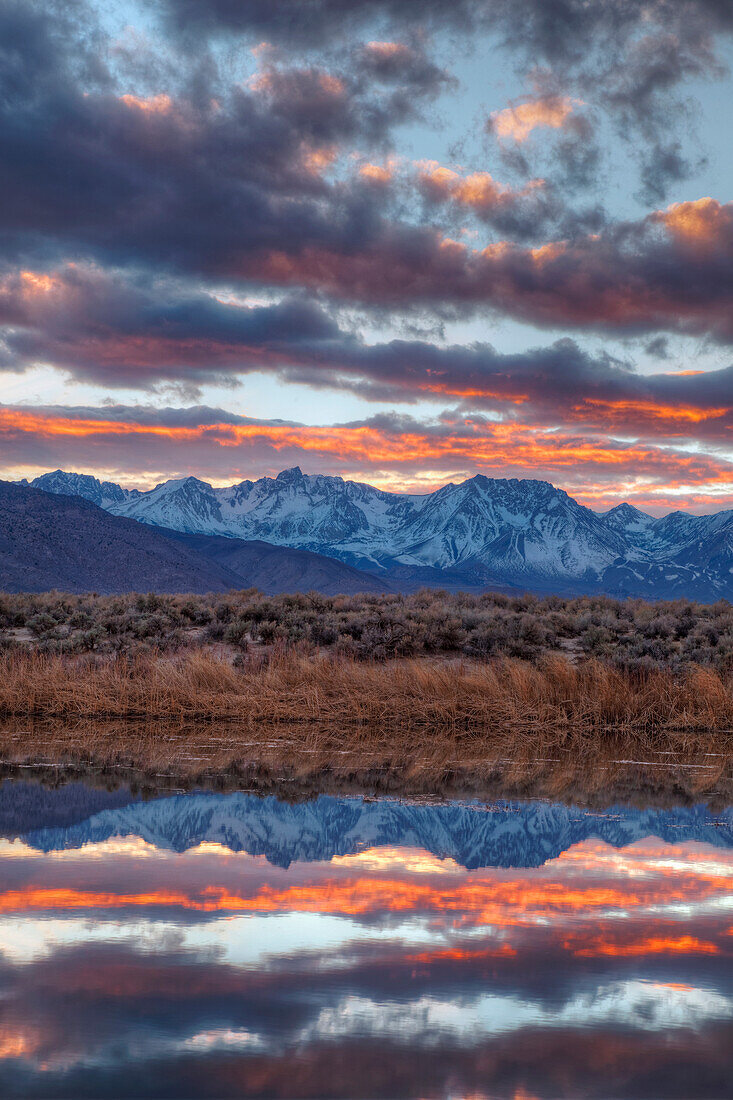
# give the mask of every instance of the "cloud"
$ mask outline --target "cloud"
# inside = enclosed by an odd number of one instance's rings
[[[168,409],[121,406],[98,408],[4,406],[0,408],[0,466],[12,476],[58,467],[81,469],[153,483],[165,477],[192,474],[219,482],[273,474],[295,463],[310,471],[341,474],[392,488],[423,490],[479,472],[498,477],[524,476],[529,465],[534,476],[549,479],[592,506],[611,506],[623,498],[660,508],[695,502],[711,507],[723,502],[733,486],[733,460],[671,447],[614,439],[606,433],[548,429],[519,421],[500,423],[478,414],[446,413],[431,420],[383,414],[364,420],[332,425],[312,425],[253,419],[210,408]]]
[[[479,36],[490,35],[493,46],[507,50],[523,73],[531,75],[541,68],[552,70],[567,83],[599,93],[607,108],[628,121],[639,122],[647,131],[669,122],[670,111],[681,108],[674,91],[687,79],[720,75],[724,67],[716,51],[719,38],[733,31],[733,6],[729,0],[652,0],[644,4],[618,0],[589,3],[585,0],[423,0],[417,20],[413,0],[312,0],[305,8],[300,0],[248,0],[165,0],[169,25],[184,35],[229,35],[238,33],[287,43],[292,48],[324,48],[368,28],[383,27],[400,34],[406,29],[419,32],[460,31],[466,43],[473,44]]]
[[[564,86],[564,96],[594,97],[615,122],[619,138],[631,141],[639,160],[644,194],[653,202],[664,202],[669,185],[690,175],[694,164],[681,153],[676,133],[691,115],[680,90],[687,81],[719,77],[725,70],[720,39],[733,31],[733,7],[728,0],[652,0],[645,4],[619,0],[429,0],[420,4],[417,21],[414,2],[399,0],[314,0],[305,7],[298,0],[252,1],[240,4],[231,0],[165,0],[169,25],[185,38],[239,34],[282,42],[294,49],[327,49],[365,30],[400,35],[407,30],[424,34],[459,33],[468,46],[489,41],[492,49],[504,49],[523,76],[531,78],[540,69],[551,73]],[[516,119],[516,133],[523,132],[520,118]]]
[[[364,71],[329,70],[319,66],[274,64],[267,56],[250,84],[225,82],[219,75],[184,66],[175,88],[159,88],[149,95],[118,86],[110,71],[80,71],[79,31],[39,5],[9,3],[0,10],[0,135],[2,142],[0,233],[5,255],[86,258],[94,254],[116,262],[180,267],[205,273],[234,268],[234,258],[257,247],[318,242],[349,249],[368,234],[383,207],[356,176],[352,186],[327,180],[326,171],[357,142],[374,148],[389,147],[393,127],[418,115],[422,101],[436,90],[430,82],[415,75],[420,57],[415,53],[403,81],[370,80]],[[100,53],[112,48],[97,29]]]
[[[460,216],[467,210],[473,212],[477,217],[501,230],[511,230],[523,236],[525,231],[535,234],[551,211],[552,203],[543,179],[533,179],[516,189],[498,182],[486,170],[464,175],[435,161],[422,161],[417,166],[417,187],[430,206],[449,203]]]
[[[501,28],[509,37],[509,45],[551,58],[574,59],[600,38],[622,39],[643,29],[656,26],[678,27],[681,23],[698,35],[733,25],[733,12],[728,0],[652,0],[642,7],[619,0],[604,0],[604,4],[589,4],[583,0],[426,0],[421,4],[420,21],[430,27],[462,25],[466,30],[478,25]],[[414,25],[416,13],[411,0],[313,0],[304,8],[301,0],[248,0],[247,4],[232,0],[167,0],[169,20],[178,28],[215,33],[245,32],[301,45],[323,42],[324,36],[353,33],[356,28],[382,19],[399,26]]]
[[[3,863],[2,908],[19,956],[8,950],[0,962],[5,994],[0,1011],[3,1078],[42,1081],[44,1089],[98,1095],[139,1092],[140,1079],[157,1095],[212,1091],[220,1095],[291,1091],[294,1072],[316,1094],[378,1092],[385,1065],[413,1096],[448,1090],[457,1079],[479,1094],[530,1091],[533,1080],[564,1080],[580,1095],[593,1092],[599,1061],[613,1069],[614,1079],[629,1080],[629,1066],[643,1065],[672,1095],[681,1057],[691,1064],[699,1056],[701,1035],[714,1067],[709,1093],[724,1093],[730,1029],[720,1024],[730,1004],[730,973],[709,950],[727,953],[725,899],[730,889],[730,856],[718,849],[719,875],[695,860],[694,846],[641,843],[621,851],[588,841],[539,868],[461,870],[426,853],[376,849],[330,862],[294,863],[286,871],[240,852],[235,859],[212,843],[205,853],[166,853],[128,837],[43,859],[17,840]],[[246,936],[257,916],[275,911],[308,912],[311,937],[274,958],[269,936]],[[378,1034],[384,1004],[400,1030],[399,1042],[383,1037],[375,1070],[374,1043],[353,1038],[354,1020]],[[645,982],[627,982],[624,960],[646,945]],[[368,935],[383,928],[391,915],[401,923],[396,936]],[[136,1052],[129,1075],[119,1062],[119,1047]],[[114,942],[100,918],[105,912],[116,921]],[[688,921],[680,922],[680,903],[693,908]],[[487,982],[496,1001],[486,1009]],[[669,1042],[669,1021],[680,1025]]]
[[[268,304],[248,304],[216,296],[175,280],[132,278],[94,267],[74,265],[57,271],[23,271],[0,279],[0,365],[15,372],[45,362],[80,379],[111,387],[151,389],[162,383],[179,383],[190,388],[208,381],[231,381],[254,371],[272,374],[282,381],[355,394],[369,400],[403,405],[420,401],[459,402],[464,409],[489,411],[509,420],[667,440],[694,439],[723,447],[730,442],[733,425],[733,366],[715,371],[641,375],[609,354],[590,354],[568,338],[515,353],[501,353],[487,343],[440,346],[421,339],[369,343],[342,325],[324,308],[297,296]],[[698,209],[671,213],[678,232],[691,235],[695,248],[699,247]],[[667,352],[663,337],[649,343],[647,353],[661,356]]]
[[[567,96],[551,95],[526,100],[491,114],[489,126],[500,139],[522,143],[527,140],[533,131],[539,127],[556,129],[564,127],[576,104]]]
[[[415,23],[415,5],[404,0],[267,0],[184,0],[152,10],[146,41],[112,38],[87,0],[6,0],[0,6],[0,369],[20,372],[39,362],[98,385],[147,391],[172,383],[189,389],[265,371],[280,381],[347,392],[395,406],[431,402],[454,410],[451,440],[475,435],[476,459],[463,443],[431,444],[449,428],[415,422],[383,442],[384,423],[361,425],[390,477],[418,479],[416,449],[407,449],[404,469],[395,456],[411,432],[424,447],[428,478],[489,461],[486,439],[503,459],[563,472],[560,444],[580,464],[583,447],[621,455],[617,471],[667,462],[702,464],[689,475],[699,487],[704,463],[726,463],[731,433],[731,368],[704,374],[639,374],[609,354],[589,354],[563,334],[584,333],[643,338],[649,354],[664,358],[669,334],[683,333],[729,345],[733,340],[733,206],[708,195],[665,206],[664,192],[697,164],[672,124],[683,82],[721,75],[719,37],[733,29],[733,5],[722,0],[652,0],[646,5],[578,0],[425,0]],[[417,162],[410,141],[438,97],[457,85],[443,61],[455,29],[483,49],[508,49],[531,94],[493,114],[494,155],[503,154],[505,175],[490,161],[459,168],[439,161]],[[445,317],[506,317],[553,332],[547,342],[530,336],[525,353],[503,354],[487,343],[447,346],[422,338],[368,342],[344,321],[344,302],[381,327],[395,319],[436,333]],[[636,145],[643,188],[657,206],[647,216],[614,223],[600,206],[577,200],[606,162],[604,110]],[[267,463],[307,445],[281,427],[260,444]],[[314,459],[335,463],[342,440],[320,425],[308,439]],[[352,465],[381,469],[353,444]],[[165,470],[172,441],[162,434],[157,462]],[[547,157],[542,171],[530,169],[535,155]]]
[[[270,114],[274,123],[285,123],[293,139],[320,146],[358,140],[367,142],[372,148],[389,142],[392,129],[403,122],[419,117],[422,102],[437,95],[449,78],[423,56],[405,47],[406,56],[398,49],[392,66],[373,64],[373,59],[367,47],[357,56],[356,67],[327,69],[319,66],[300,66],[267,60],[258,73],[250,79],[248,86],[261,110]]]
[[[0,325],[7,325],[0,349],[0,366],[16,370],[38,362],[49,363],[80,378],[107,385],[146,388],[163,381],[197,383],[255,369],[272,369],[303,360],[316,361],[332,342],[345,351],[351,340],[322,309],[301,299],[285,299],[271,305],[246,306],[220,301],[212,295],[170,283],[130,279],[89,266],[70,265],[60,271],[48,273],[22,271],[0,279]]]
[[[588,213],[563,237],[531,249],[512,243],[511,235],[532,239],[559,213],[555,194],[535,180],[517,188],[502,186],[485,170],[456,178],[439,168],[421,182],[422,190],[451,214],[465,210],[510,236],[474,249],[451,239],[445,229],[395,216],[393,202],[406,201],[399,182],[343,170],[354,142],[389,145],[391,127],[408,116],[420,98],[388,83],[386,96],[372,93],[362,76],[315,66],[281,66],[266,58],[248,87],[230,87],[216,98],[208,83],[145,96],[113,89],[109,75],[88,73],[83,84],[67,55],[77,41],[64,25],[40,17],[37,6],[9,4],[0,15],[0,42],[22,41],[23,72],[10,64],[0,67],[0,133],[2,137],[0,232],[7,264],[23,259],[25,268],[36,271],[54,261],[97,259],[100,263],[307,290],[366,305],[397,309],[463,307],[505,314],[537,325],[625,333],[679,331],[732,339],[733,207],[708,198],[688,205],[698,233],[694,242],[676,206],[639,221],[587,230]]]
[[[733,340],[733,204],[705,199],[651,214],[640,221],[611,225],[599,232],[528,248],[505,241],[474,249],[437,231],[381,222],[373,238],[347,253],[309,245],[295,255],[283,248],[242,259],[239,272],[285,286],[298,286],[323,291],[336,297],[398,308],[419,303],[461,303],[505,314],[542,326],[562,327],[629,334],[658,331],[706,334],[724,343]]]
[[[359,70],[370,79],[393,85],[400,85],[424,95],[432,96],[437,94],[447,86],[455,86],[456,82],[451,74],[431,60],[423,48],[415,45],[392,41],[371,41],[354,51],[354,59]]]
[[[645,346],[644,350],[647,354],[660,359],[665,359],[669,358],[669,342],[667,337],[662,336],[658,336],[649,341]]]

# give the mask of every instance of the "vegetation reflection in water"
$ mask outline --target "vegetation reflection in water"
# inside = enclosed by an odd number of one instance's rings
[[[714,814],[702,806],[659,811],[617,808],[601,813],[545,802],[435,805],[325,797],[295,805],[245,794],[196,794],[138,802],[122,790],[111,794],[73,785],[50,791],[33,785],[4,783],[0,796],[0,1091],[6,1096],[262,1096],[609,1096],[719,1096],[729,1093],[733,1069],[733,810]]]

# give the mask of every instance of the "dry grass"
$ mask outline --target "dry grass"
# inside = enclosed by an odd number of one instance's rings
[[[696,731],[726,731],[733,728],[733,677],[694,667],[679,675],[664,671],[629,672],[590,659],[576,666],[559,657],[547,657],[536,664],[505,658],[489,662],[399,660],[378,664],[285,652],[265,663],[245,662],[239,668],[204,651],[192,650],[176,656],[154,655],[69,658],[30,651],[0,654],[0,716],[39,716],[69,718],[121,717],[132,718],[234,720],[246,726],[261,723],[313,724],[343,729],[382,728],[413,733],[424,730],[472,732],[481,737],[497,731],[527,735],[541,728],[559,739],[610,730],[644,736],[663,730]]]
[[[733,794],[733,678],[693,667],[680,677],[667,672],[622,672],[593,660],[575,666],[556,656],[533,664],[504,658],[488,663],[405,660],[376,664],[284,653],[264,664],[251,660],[239,668],[202,650],[170,656],[65,657],[29,652],[0,654],[0,769],[41,764],[61,775],[64,769],[99,769],[107,777],[135,775],[153,787],[200,784],[273,790],[289,784],[294,795],[347,787],[380,792],[435,795],[504,792],[573,798],[598,803],[652,796],[685,801],[702,797],[730,799]]]

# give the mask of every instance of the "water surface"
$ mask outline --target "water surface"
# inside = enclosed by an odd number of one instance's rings
[[[8,782],[0,784],[0,1088],[2,1096],[562,1097],[722,1097],[733,1089],[733,810],[714,814],[703,806],[661,811],[617,807],[601,813],[545,802],[423,804],[325,797],[295,805],[247,794],[192,794],[137,802],[128,791],[104,792],[74,784],[56,790]]]

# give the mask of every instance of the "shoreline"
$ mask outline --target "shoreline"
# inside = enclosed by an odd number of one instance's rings
[[[455,758],[455,746],[424,750],[420,747],[399,760],[388,750],[309,749],[297,735],[303,731],[279,730],[279,737],[265,743],[241,731],[236,751],[225,751],[207,728],[172,729],[169,725],[129,731],[125,740],[118,723],[92,729],[50,723],[41,728],[0,728],[0,778],[34,778],[54,786],[77,779],[112,788],[124,784],[132,785],[143,796],[200,789],[225,793],[242,791],[299,801],[325,794],[443,801],[449,799],[549,799],[603,809],[615,804],[666,807],[704,802],[719,808],[733,805],[733,745],[721,746],[718,740],[701,741],[695,752],[675,749],[663,738],[655,749],[644,746],[643,754],[630,738],[613,738],[584,750],[523,746],[512,755],[487,754],[462,764]]]
[[[297,798],[342,792],[413,797],[539,797],[579,799],[601,805],[636,795],[687,802],[707,798],[733,803],[733,678],[693,667],[682,675],[664,671],[626,673],[592,660],[574,665],[557,657],[532,663],[505,658],[483,663],[424,659],[371,663],[286,652],[264,664],[254,662],[239,667],[199,649],[172,655],[66,657],[37,653],[0,653],[0,776],[35,771],[52,782],[70,774],[99,775],[104,783],[129,779],[144,789],[242,789]]]
[[[142,799],[201,791],[216,793],[248,793],[293,802],[309,801],[322,795],[404,800],[426,803],[453,801],[484,802],[538,800],[572,804],[602,812],[615,805],[665,809],[704,803],[717,812],[733,805],[733,753],[720,754],[716,765],[701,764],[702,757],[669,759],[668,750],[658,750],[657,759],[619,759],[606,752],[578,761],[569,754],[555,759],[488,760],[473,770],[446,769],[425,764],[401,769],[386,761],[378,765],[353,757],[340,764],[306,761],[294,750],[279,759],[251,753],[224,769],[205,767],[185,770],[173,763],[163,772],[142,757],[112,760],[65,751],[58,754],[58,760],[33,761],[21,753],[16,760],[0,759],[0,781],[24,780],[55,788],[76,782],[110,790],[127,787]]]

